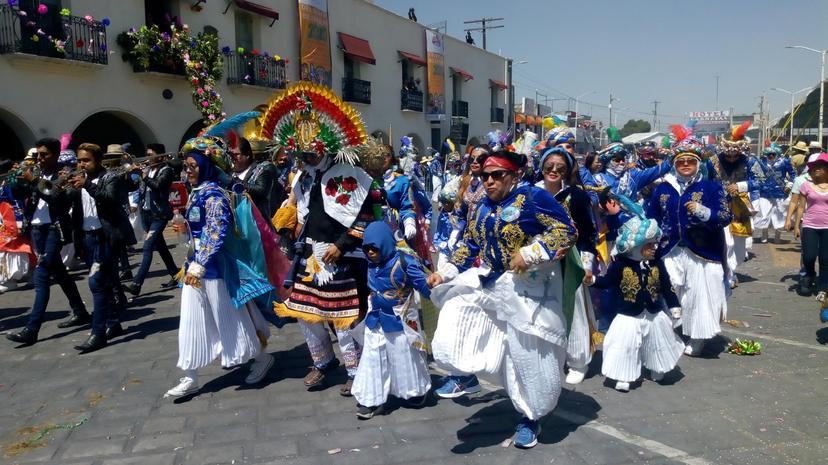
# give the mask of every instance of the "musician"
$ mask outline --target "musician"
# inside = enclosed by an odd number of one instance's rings
[[[91,352],[104,347],[108,341],[124,333],[120,323],[119,314],[125,310],[126,301],[120,282],[117,278],[118,261],[120,252],[125,246],[136,242],[123,200],[127,193],[135,188],[129,177],[115,171],[108,171],[103,167],[104,155],[102,150],[97,144],[83,143],[78,148],[78,164],[82,171],[69,179],[70,194],[76,201],[75,215],[79,215],[84,233],[84,247],[87,263],[90,268],[88,280],[90,290],[93,296],[92,332],[89,338],[75,348],[83,353]]]
[[[60,253],[62,246],[72,240],[72,223],[68,213],[72,203],[64,190],[48,189],[44,181],[54,182],[58,180],[60,142],[53,138],[44,138],[36,142],[38,174],[31,170],[24,170],[19,177],[13,196],[25,203],[24,218],[30,231],[32,243],[37,260],[33,278],[35,289],[35,299],[25,328],[18,332],[7,334],[7,339],[25,345],[31,345],[37,342],[39,331],[43,322],[50,295],[50,288],[53,278],[59,285],[68,299],[72,314],[70,318],[58,324],[59,328],[82,326],[90,322],[90,317],[73,280],[69,275],[61,259]]]
[[[277,197],[281,197],[278,193],[274,196],[274,190],[281,190],[281,184],[275,182],[278,175],[278,171],[275,165],[266,159],[267,149],[265,140],[249,140],[241,137],[237,149],[231,149],[234,175],[231,185],[239,184],[250,197],[263,217],[270,219],[281,204],[274,201]]]
[[[178,267],[169,250],[163,234],[168,222],[172,219],[173,213],[169,201],[170,187],[176,179],[176,172],[166,161],[164,144],[153,143],[147,145],[146,153],[149,160],[149,165],[141,171],[142,184],[140,188],[138,201],[141,219],[146,235],[144,239],[142,262],[132,283],[124,285],[124,289],[132,295],[139,295],[144,281],[151,265],[154,252],[158,252],[171,279],[161,286],[166,289],[175,287],[178,283],[174,278],[178,271]]]

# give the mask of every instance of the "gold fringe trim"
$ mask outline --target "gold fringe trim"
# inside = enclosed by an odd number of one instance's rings
[[[352,317],[332,319],[313,314],[291,310],[283,303],[273,302],[274,311],[279,317],[286,318],[297,318],[311,324],[322,323],[331,323],[337,329],[349,329],[359,318],[359,314]]]

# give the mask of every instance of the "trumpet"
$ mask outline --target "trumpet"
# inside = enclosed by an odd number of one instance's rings
[[[64,189],[69,180],[80,174],[85,174],[85,170],[78,169],[70,172],[59,174],[56,180],[52,181],[41,178],[36,182],[36,189],[46,195],[51,195],[56,190]]]
[[[40,170],[37,165],[33,165],[26,163],[22,163],[14,169],[4,174],[0,175],[0,188],[8,186],[14,186],[18,182],[18,178],[26,171],[31,171],[34,177],[36,178],[40,176]]]
[[[166,153],[149,156],[132,158],[125,162],[118,160],[109,160],[102,163],[109,171],[119,175],[123,175],[133,171],[151,168],[164,164],[178,156],[178,152],[170,152]]]

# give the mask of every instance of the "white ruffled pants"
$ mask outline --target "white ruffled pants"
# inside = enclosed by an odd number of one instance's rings
[[[682,330],[683,334],[693,339],[710,339],[721,332],[720,321],[726,318],[727,312],[726,286],[723,269],[720,263],[702,259],[686,248],[676,246],[664,258],[663,262],[670,276],[671,282],[680,301],[682,310]]]
[[[619,314],[614,318],[604,339],[602,373],[605,377],[622,382],[632,382],[638,379],[641,373],[642,365],[653,372],[660,373],[667,373],[675,367],[685,347],[684,342],[673,332],[672,320],[662,311],[652,314],[644,310],[638,317]]]

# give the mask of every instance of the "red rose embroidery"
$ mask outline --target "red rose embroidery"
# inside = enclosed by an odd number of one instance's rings
[[[352,192],[356,190],[358,186],[357,187],[357,182],[355,178],[353,177],[348,177],[343,180],[342,185],[343,189],[348,192]]]
[[[334,179],[330,179],[326,184],[325,190],[325,194],[328,196],[333,196],[337,194],[338,190],[337,184],[336,183]]]
[[[342,205],[347,205],[350,199],[350,195],[345,194],[341,194],[336,198],[336,202]]]

